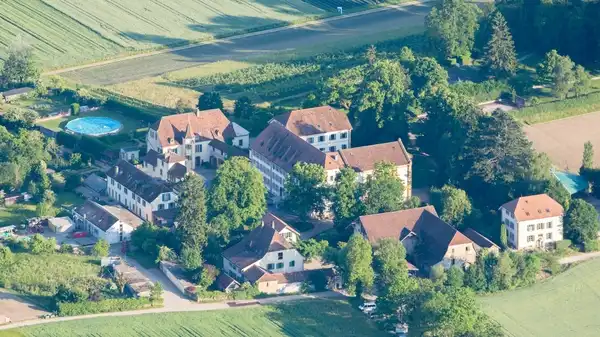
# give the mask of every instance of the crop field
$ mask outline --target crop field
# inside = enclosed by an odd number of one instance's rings
[[[200,337],[226,337],[249,336],[278,337],[303,337],[307,336],[318,337],[340,336],[351,337],[370,337],[387,335],[376,329],[362,313],[350,307],[347,302],[330,300],[312,300],[286,304],[216,311],[153,314],[126,317],[98,318],[34,326],[5,332],[8,337],[48,337],[81,336],[110,337],[114,336],[181,337],[189,336]]]
[[[342,0],[302,0],[308,3],[317,7],[330,11],[337,11],[337,7],[342,7],[344,10],[378,5],[387,3],[394,4],[404,2],[407,0]]]
[[[323,15],[325,11],[300,0],[221,0],[217,1],[195,0],[130,0],[126,1],[114,0],[26,0],[3,0],[0,15],[0,59],[6,54],[7,48],[18,37],[34,47],[41,62],[47,68],[52,68],[106,58],[112,56],[165,46],[181,45],[188,43],[284,23],[296,21],[300,19]]]
[[[515,337],[543,336],[550,337],[574,336],[583,337],[594,337],[600,335],[600,322],[598,318],[597,309],[600,298],[600,258],[581,264],[557,276],[529,288],[519,289],[481,298],[480,300],[485,312],[504,327],[508,336]]]

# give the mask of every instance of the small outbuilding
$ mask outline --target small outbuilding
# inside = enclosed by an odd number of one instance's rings
[[[65,233],[70,232],[74,230],[75,226],[74,222],[68,217],[57,217],[53,218],[49,218],[48,221],[48,226],[51,231],[55,233]]]
[[[23,87],[21,88],[17,88],[13,89],[0,93],[0,95],[4,102],[7,103],[18,99],[28,94],[35,89],[28,87]]]
[[[139,161],[140,157],[139,156],[140,149],[139,148],[134,146],[129,146],[131,147],[124,147],[120,149],[119,156],[120,159],[125,160],[130,162],[135,161]]]

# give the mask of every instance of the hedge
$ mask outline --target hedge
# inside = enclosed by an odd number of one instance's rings
[[[572,242],[570,241],[572,240],[564,239],[566,240],[557,241],[555,244],[557,250],[562,250],[566,249],[570,247]]]
[[[123,311],[136,310],[142,309],[153,306],[153,307],[162,306],[162,302],[158,303],[152,303],[148,298],[143,297],[139,298],[113,299],[108,299],[95,302],[91,301],[78,302],[76,303],[61,302],[57,304],[59,316],[74,316],[81,315]]]

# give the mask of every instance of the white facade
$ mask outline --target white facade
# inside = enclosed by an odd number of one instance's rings
[[[224,271],[235,278],[240,279],[243,277],[242,273],[255,265],[273,273],[290,273],[304,270],[304,257],[295,249],[287,249],[287,250],[268,252],[263,258],[241,270],[234,264],[230,262],[227,258],[223,257],[223,265]]]
[[[143,162],[143,171],[152,177],[161,179],[165,181],[169,181],[168,174],[169,171],[177,162],[170,163],[157,159],[157,164],[158,165],[154,166],[147,162]],[[185,165],[184,161],[180,162],[180,164]]]
[[[99,228],[89,221],[83,217],[76,213],[73,213],[73,218],[77,226],[81,229],[86,231],[98,239],[102,239],[106,240],[110,244],[115,244],[124,241],[129,241],[131,234],[134,230],[134,228],[124,222],[120,221],[115,222],[109,229],[105,231]]]
[[[143,220],[151,222],[153,221],[153,212],[158,210],[169,209],[177,207],[178,197],[176,193],[172,192],[161,193],[156,199],[151,201],[145,200],[110,177],[108,177],[107,194],[113,199],[117,201]]]
[[[323,152],[333,152],[344,149],[350,148],[351,140],[351,130],[342,130],[333,132],[310,135],[311,136],[301,136],[299,137],[311,144],[316,148]]]
[[[271,195],[278,200],[284,196],[284,186],[288,173],[278,166],[273,163],[263,156],[255,151],[250,150],[250,160],[253,166],[257,168],[263,177],[263,181],[266,188],[270,195]]]
[[[553,247],[554,242],[563,240],[563,215],[532,220],[520,221],[516,220],[514,215],[502,206],[501,211],[501,218],[507,229],[508,244],[516,250],[529,249],[543,249]]]

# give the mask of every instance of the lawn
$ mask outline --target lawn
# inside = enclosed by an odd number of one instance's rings
[[[0,60],[4,57],[10,44],[19,36],[27,43],[34,47],[38,58],[45,68],[52,68],[82,63],[159,47],[179,45],[276,25],[280,25],[326,14],[328,12],[300,0],[230,0],[208,1],[186,0],[167,1],[141,0],[118,1],[112,0],[95,0],[92,5],[86,0],[3,0],[0,21],[4,22],[0,31]]]
[[[600,301],[600,259],[596,259],[577,266],[555,277],[549,279],[532,287],[510,291],[480,298],[481,303],[486,313],[501,324],[508,333],[508,336],[519,337],[539,336],[552,337],[574,336],[583,337],[599,336],[600,332],[600,323],[598,319],[597,308]]]
[[[275,337],[336,336],[355,337],[383,336],[387,335],[374,328],[364,315],[344,301],[324,300],[309,300],[294,303],[217,311],[153,314],[127,317],[97,318],[81,321],[65,322],[29,327],[7,332],[7,336],[34,337],[93,336],[99,337],[112,336],[182,337],[186,336],[203,337],[226,337],[249,336]]]
[[[17,204],[6,207],[0,207],[0,227],[4,226],[15,225],[22,223],[27,219],[36,216],[36,205],[32,204]],[[58,208],[63,207],[67,207],[67,208],[83,204],[84,199],[71,192],[61,192],[56,195],[56,201],[54,206]]]
[[[78,116],[69,116],[40,122],[37,124],[54,131],[62,131],[67,122],[74,119],[84,117],[94,117],[96,116],[112,118],[122,123],[123,127],[119,133],[125,133],[130,132],[139,128],[147,126],[143,121],[131,118],[118,111],[112,110],[105,108],[100,108],[99,110],[82,113]]]

